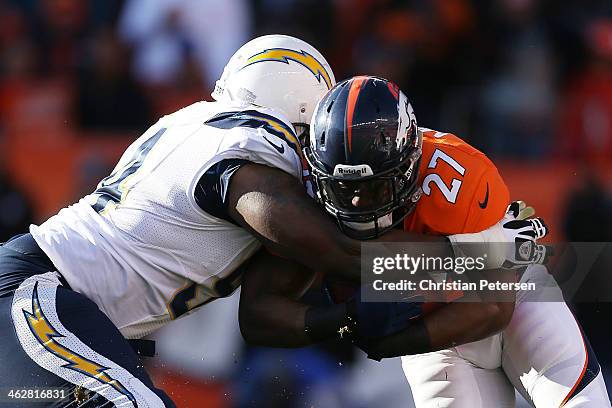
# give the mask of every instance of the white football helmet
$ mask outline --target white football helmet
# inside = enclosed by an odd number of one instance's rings
[[[267,35],[250,40],[234,54],[224,69],[222,76],[216,83],[215,89],[211,95],[215,100],[241,104],[252,104],[277,110],[284,114],[290,122],[307,128],[317,103],[335,84],[335,78],[330,66],[322,55],[313,47],[300,39],[285,35]]]

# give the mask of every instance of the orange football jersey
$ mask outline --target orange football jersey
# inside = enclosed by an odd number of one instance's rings
[[[502,218],[509,203],[509,191],[494,164],[482,153],[453,134],[434,131],[429,129],[423,129],[423,153],[419,170],[419,183],[423,190],[423,194],[412,213],[404,221],[404,230],[429,234],[446,235],[477,232],[487,229]],[[442,303],[426,301],[422,310],[426,314],[442,306]],[[448,303],[464,295],[461,291],[451,291],[443,295]],[[428,294],[423,294],[427,300]]]
[[[404,229],[427,234],[446,235],[477,232],[488,228],[500,220],[503,216],[509,203],[509,192],[496,167],[484,154],[454,135],[423,128],[423,152],[419,172],[419,183],[423,190],[423,194],[412,213],[404,220]]]

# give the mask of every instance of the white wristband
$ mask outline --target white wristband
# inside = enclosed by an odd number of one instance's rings
[[[497,269],[501,267],[506,260],[506,245],[501,244],[507,240],[498,224],[482,232],[451,235],[447,237],[451,243],[455,257],[484,258],[485,269]]]

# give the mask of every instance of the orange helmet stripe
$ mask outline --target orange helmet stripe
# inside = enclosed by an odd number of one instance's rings
[[[357,102],[358,96],[363,85],[369,78],[365,76],[359,76],[352,79],[350,87],[347,102],[346,121],[347,139],[348,151],[351,152],[352,150],[352,125],[355,107]]]

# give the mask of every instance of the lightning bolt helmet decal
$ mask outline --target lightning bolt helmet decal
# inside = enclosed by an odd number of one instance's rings
[[[305,67],[316,77],[319,82],[324,81],[328,89],[331,89],[332,85],[332,80],[324,65],[314,57],[305,51],[296,51],[291,49],[281,48],[271,48],[263,51],[248,58],[245,64],[241,69],[245,68],[256,63],[267,61],[275,61],[289,64],[289,61],[293,61]]]

